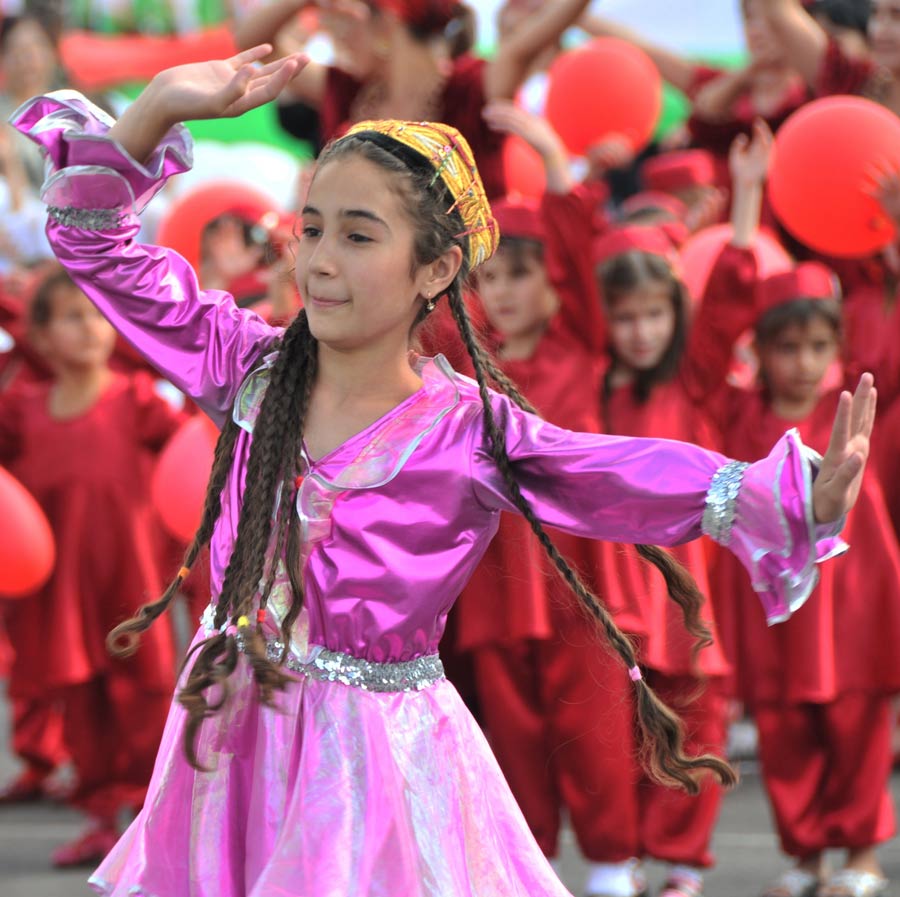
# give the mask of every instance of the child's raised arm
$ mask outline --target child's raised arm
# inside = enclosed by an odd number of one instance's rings
[[[589,352],[598,355],[606,351],[606,323],[591,264],[592,219],[590,198],[582,193],[570,172],[569,155],[561,139],[548,120],[525,110],[508,101],[495,101],[485,107],[484,116],[491,128],[502,133],[514,135],[528,143],[541,157],[545,169],[546,187],[541,209],[546,225],[549,254],[564,270],[561,281],[555,284],[560,300],[560,315],[568,331],[586,346]]]
[[[43,147],[53,169],[42,195],[49,208],[48,235],[56,255],[72,277],[124,337],[220,424],[241,382],[280,333],[250,311],[238,309],[227,293],[200,290],[191,266],[175,252],[134,242],[139,226],[137,215],[171,175],[190,168],[191,146],[187,131],[176,124],[183,119],[237,115],[270,98],[300,62],[293,59],[258,68],[252,62],[267,52],[265,47],[225,60],[178,67],[159,74],[117,124],[74,91],[61,91],[29,101],[13,115],[13,125]]]

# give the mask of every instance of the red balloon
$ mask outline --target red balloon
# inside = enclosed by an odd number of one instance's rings
[[[733,232],[731,224],[720,224],[705,228],[692,235],[682,246],[679,253],[683,270],[682,278],[693,300],[698,303],[702,298],[715,261],[721,251],[730,240]],[[760,277],[765,277],[784,271],[790,270],[794,264],[791,257],[770,231],[762,230],[757,233],[753,247]]]
[[[167,210],[156,235],[156,243],[176,250],[192,265],[195,271],[199,271],[201,258],[201,236],[206,225],[214,219],[228,212],[236,213],[246,220],[256,222],[271,212],[281,213],[276,205],[268,196],[249,185],[233,181],[211,181],[199,185],[176,198]]]
[[[51,575],[55,562],[55,542],[51,528],[41,508],[33,497],[20,482],[0,466],[0,597],[11,598],[26,596],[41,587]]]
[[[214,424],[204,415],[198,415],[186,421],[170,440],[159,457],[151,482],[152,502],[164,525],[176,538],[188,543],[192,539],[200,523],[207,485],[212,467],[215,445],[219,434]]]
[[[662,80],[657,68],[646,53],[628,42],[612,38],[599,38],[578,49],[561,54],[551,66],[546,106],[546,116],[554,126],[571,152],[583,156],[588,148],[608,135],[619,134],[630,140],[635,150],[640,150],[651,138],[662,107]]]
[[[793,114],[778,131],[768,189],[773,210],[785,227],[798,239],[814,250],[837,257],[855,258],[870,255],[891,243],[895,235],[894,224],[866,189],[873,184],[873,167],[900,169],[900,120],[893,112],[867,99],[847,96],[834,96],[811,102]]]
[[[544,165],[540,155],[526,142],[515,135],[510,135],[505,142],[503,152],[503,161],[508,195],[518,194],[525,197],[540,198],[545,190],[546,178]]]

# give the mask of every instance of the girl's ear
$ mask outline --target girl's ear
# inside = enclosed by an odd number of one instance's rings
[[[463,259],[462,249],[457,246],[453,246],[434,261],[422,267],[417,277],[418,291],[420,295],[432,297],[437,296],[446,291],[453,282],[461,267]]]

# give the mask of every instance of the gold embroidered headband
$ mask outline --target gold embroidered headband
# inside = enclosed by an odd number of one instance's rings
[[[358,122],[344,136],[382,135],[414,152],[433,172],[432,185],[440,178],[447,188],[454,200],[447,213],[458,210],[466,229],[456,236],[468,238],[470,267],[474,269],[493,255],[499,241],[499,228],[494,218],[469,144],[459,131],[449,125],[438,123],[380,120]]]

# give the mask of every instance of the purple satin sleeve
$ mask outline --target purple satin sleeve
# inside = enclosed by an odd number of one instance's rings
[[[812,484],[817,456],[802,444],[796,431],[786,433],[767,458],[750,465],[735,463],[721,454],[675,440],[621,437],[571,432],[553,426],[517,408],[507,397],[495,396],[494,405],[498,425],[505,434],[507,449],[523,494],[544,524],[584,537],[606,541],[671,546],[707,535],[729,548],[747,568],[770,623],[787,619],[809,596],[818,579],[816,564],[847,549],[837,535],[843,523],[817,527],[812,512]],[[479,433],[471,452],[475,498],[489,510],[516,511],[497,467]]]
[[[187,170],[192,160],[190,134],[181,126],[173,127],[144,166],[107,136],[113,120],[75,91],[60,91],[28,101],[10,119],[16,128],[43,147],[50,171],[41,193],[50,210],[47,232],[53,251],[75,281],[114,326],[161,373],[198,403],[221,426],[241,383],[281,333],[252,311],[238,308],[229,293],[200,289],[195,272],[186,260],[171,250],[139,244],[134,240],[140,225],[137,215],[171,175]]]

